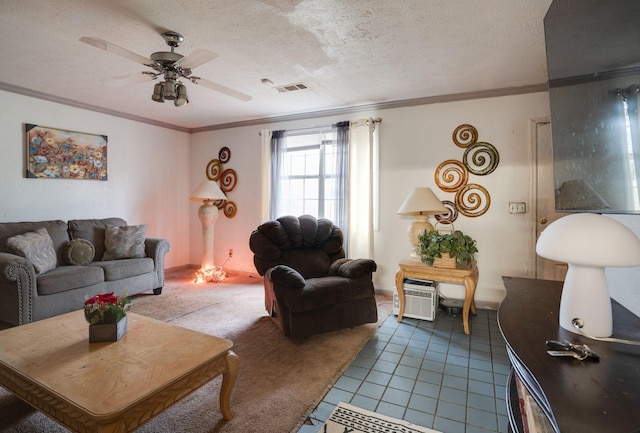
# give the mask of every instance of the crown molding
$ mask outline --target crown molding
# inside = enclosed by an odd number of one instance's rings
[[[96,112],[182,132],[195,133],[282,122],[349,114],[372,110],[381,110],[459,101],[544,92],[548,92],[548,82],[525,86],[504,88],[418,98],[336,108],[288,115],[267,117],[195,128],[188,128],[157,121],[140,116],[133,115],[47,94],[22,87],[0,82],[0,90],[20,94],[26,96]]]

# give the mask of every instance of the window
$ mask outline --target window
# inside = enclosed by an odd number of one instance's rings
[[[342,122],[334,127],[319,129],[295,131],[274,131],[272,142],[272,197],[270,210],[272,219],[285,215],[299,216],[305,214],[313,215],[318,218],[326,218],[331,220],[346,233],[347,226],[348,138],[349,122]],[[339,129],[342,123],[346,123],[343,132]]]

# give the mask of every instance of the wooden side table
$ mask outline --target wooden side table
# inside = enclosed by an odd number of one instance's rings
[[[468,265],[459,265],[455,268],[440,268],[424,264],[420,259],[410,257],[402,260],[399,264],[399,268],[396,274],[396,284],[399,300],[399,307],[398,322],[402,322],[405,306],[405,298],[403,284],[404,278],[411,278],[441,282],[460,284],[465,285],[465,296],[463,308],[463,322],[465,334],[470,334],[469,325],[469,317],[470,313],[475,315],[476,311],[474,297],[478,279],[479,271],[475,261]]]

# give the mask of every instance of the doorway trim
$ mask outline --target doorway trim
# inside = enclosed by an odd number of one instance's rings
[[[531,209],[529,221],[530,225],[530,249],[531,253],[530,262],[530,266],[527,273],[530,278],[536,278],[537,261],[536,246],[537,240],[538,190],[538,126],[552,123],[549,115],[542,117],[538,117],[530,118],[529,129],[530,127],[530,144],[531,172],[530,195],[531,199],[530,208]]]

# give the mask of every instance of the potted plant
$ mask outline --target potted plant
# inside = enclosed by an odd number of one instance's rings
[[[111,293],[100,294],[88,299],[84,303],[84,312],[85,318],[89,324],[89,342],[117,341],[127,332],[127,318],[126,313],[130,306],[130,300],[125,296],[116,297],[112,291]]]
[[[420,259],[426,264],[431,266],[455,268],[457,263],[465,264],[469,264],[474,260],[475,254],[478,250],[476,241],[458,229],[448,233],[441,233],[436,230],[427,231],[423,232],[418,238],[418,251],[420,255]]]

